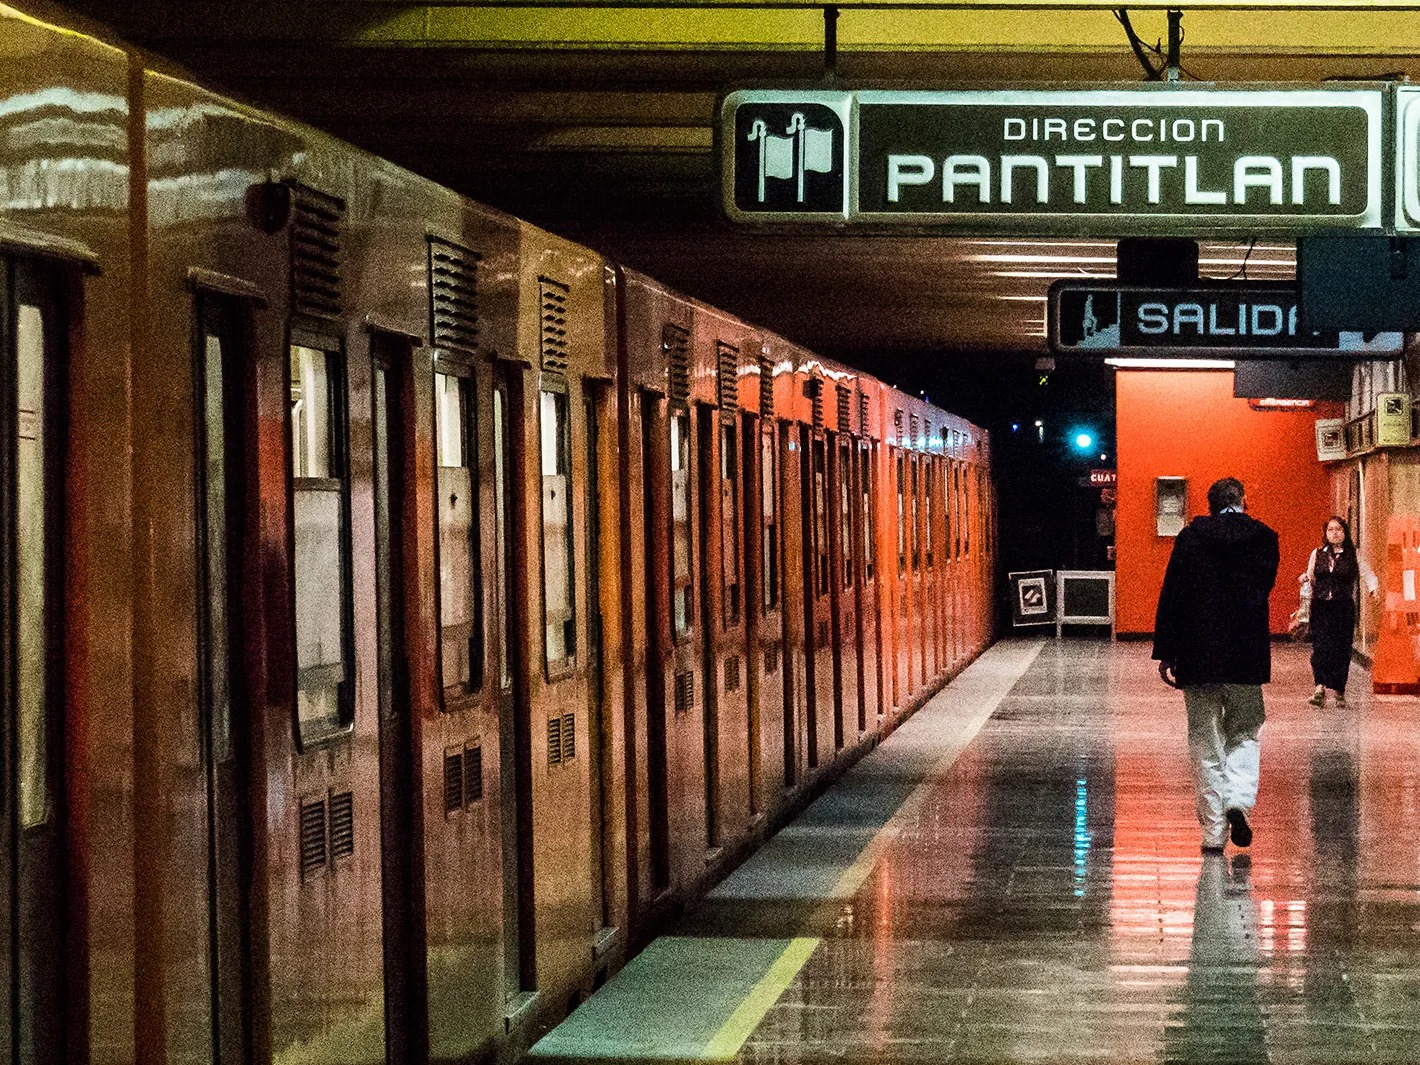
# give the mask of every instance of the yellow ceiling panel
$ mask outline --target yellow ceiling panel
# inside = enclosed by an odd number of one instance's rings
[[[358,32],[362,43],[531,49],[674,50],[752,49],[797,51],[822,49],[824,29],[821,10],[798,8],[747,8],[708,4],[691,9],[652,7],[489,6],[421,5],[397,9]],[[847,8],[841,12],[838,29],[840,51],[963,51],[1064,52],[1128,47],[1124,34],[1110,11],[1089,7],[1064,8],[1045,19],[1039,10],[1024,9],[1028,2],[1013,9],[964,8],[933,10]],[[1272,54],[1414,55],[1420,38],[1420,10],[1373,4],[1348,10],[1186,10],[1184,56],[1209,52],[1261,51]],[[1167,35],[1162,11],[1135,11],[1132,21],[1141,37],[1150,42]]]

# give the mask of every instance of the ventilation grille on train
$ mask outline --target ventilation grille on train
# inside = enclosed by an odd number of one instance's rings
[[[458,349],[471,352],[477,351],[479,332],[477,297],[477,268],[480,258],[477,252],[433,237],[429,239],[430,337],[434,347]]]
[[[846,385],[839,383],[837,387],[837,428],[839,433],[848,434],[851,430],[851,405],[852,389]]]
[[[770,644],[765,647],[764,652],[764,668],[766,674],[773,674],[779,669],[780,651],[778,644]]]
[[[689,334],[687,330],[672,323],[668,323],[663,327],[662,346],[669,366],[669,399],[673,405],[684,406],[688,403],[690,388],[690,367]]]
[[[540,281],[541,335],[541,367],[544,373],[565,374],[569,366],[567,319],[568,286],[543,276]]]
[[[732,418],[738,406],[738,382],[737,378],[738,368],[739,350],[723,342],[718,342],[717,347],[717,369],[719,406],[723,417]]]
[[[772,419],[774,409],[773,394],[773,381],[774,363],[768,353],[762,352],[759,359],[759,412],[762,419]]]
[[[338,319],[342,311],[341,271],[343,226],[346,206],[342,200],[293,182],[293,219],[291,235],[292,314],[327,319]]]
[[[916,446],[920,445],[919,432],[919,425],[917,416],[914,414],[909,416],[909,445]]]
[[[695,697],[693,672],[687,671],[674,676],[674,709],[676,714],[687,713],[693,708]]]
[[[811,414],[812,426],[816,431],[824,428],[824,417],[822,387],[822,381],[817,378],[810,378],[805,383],[805,392],[811,401]]]
[[[893,419],[896,443],[901,446],[903,442],[902,438],[903,420],[903,411],[895,409]]]
[[[300,874],[303,881],[312,878],[323,872],[327,863],[326,805],[323,799],[301,800],[299,813],[300,829]]]
[[[741,685],[741,660],[739,655],[727,657],[725,664],[725,691],[730,692],[737,692]]]
[[[355,846],[353,794],[349,792],[331,795],[329,802],[329,817],[330,851],[332,860],[348,857],[354,854]]]
[[[445,751],[443,779],[444,791],[444,809],[446,816],[460,811],[464,804],[464,770],[463,761],[464,753],[461,747]]]
[[[547,744],[549,765],[556,765],[573,760],[576,755],[575,724],[575,714],[568,713],[548,718],[547,725]]]

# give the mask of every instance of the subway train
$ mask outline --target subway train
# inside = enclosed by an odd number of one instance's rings
[[[17,1063],[513,1061],[637,949],[991,642],[996,561],[990,439],[980,428],[558,238],[303,126],[224,98],[39,0],[25,12],[0,6],[0,564],[4,746],[4,1056]]]

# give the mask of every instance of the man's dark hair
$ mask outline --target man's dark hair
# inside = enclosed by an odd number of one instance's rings
[[[1244,497],[1244,486],[1240,480],[1230,477],[1226,477],[1217,481],[1210,486],[1207,495],[1210,515],[1219,515],[1225,508],[1242,505]]]

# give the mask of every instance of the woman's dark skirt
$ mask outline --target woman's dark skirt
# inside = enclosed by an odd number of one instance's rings
[[[1311,662],[1315,684],[1344,693],[1352,655],[1352,641],[1356,617],[1356,606],[1350,597],[1327,600],[1315,600],[1311,603],[1310,622],[1312,646]]]

